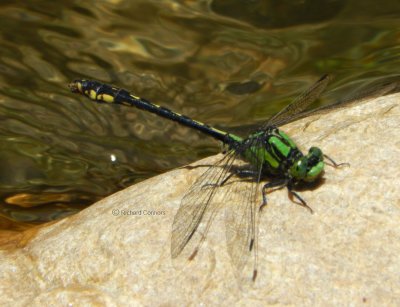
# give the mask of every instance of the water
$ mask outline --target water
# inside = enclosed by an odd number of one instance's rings
[[[2,1],[0,5],[0,147],[0,229],[18,230],[69,215],[116,191],[152,176],[218,152],[220,144],[178,125],[134,109],[91,104],[68,91],[67,84],[74,78],[91,78],[129,89],[138,95],[192,117],[227,130],[240,131],[240,127],[263,122],[323,74],[332,72],[336,77],[322,104],[338,99],[361,86],[397,76],[400,59],[400,4],[397,0],[371,1],[236,1],[85,1],[78,5],[68,1],[28,1],[15,4],[11,1]]]

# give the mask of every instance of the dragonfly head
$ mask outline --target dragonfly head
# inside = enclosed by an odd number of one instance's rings
[[[290,175],[297,181],[301,181],[312,182],[314,181],[323,174],[324,170],[323,153],[319,148],[315,147],[311,147],[307,155],[303,156],[294,163],[289,170]]]

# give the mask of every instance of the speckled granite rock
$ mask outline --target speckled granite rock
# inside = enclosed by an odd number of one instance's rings
[[[352,167],[339,169],[327,168],[324,183],[315,189],[300,192],[315,212],[312,216],[307,210],[290,202],[285,190],[270,193],[269,205],[261,216],[259,231],[259,274],[253,286],[238,284],[226,250],[223,213],[218,215],[200,252],[192,262],[178,264],[170,258],[170,234],[172,221],[184,193],[204,169],[179,169],[145,181],[106,198],[72,217],[22,234],[3,244],[0,254],[0,305],[106,305],[110,306],[131,305],[148,305],[215,304],[224,305],[233,304],[263,306],[270,304],[317,305],[360,305],[364,302],[374,305],[400,305],[400,178],[400,94],[364,102],[327,114],[307,118],[288,125],[283,129],[295,138],[303,149],[316,144],[337,161],[350,163]],[[210,163],[217,158],[212,157],[201,162]]]

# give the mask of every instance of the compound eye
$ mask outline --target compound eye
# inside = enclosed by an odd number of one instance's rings
[[[323,174],[324,168],[324,163],[322,160],[315,165],[310,168],[307,172],[307,174],[304,180],[309,182],[313,181],[317,178]]]
[[[311,147],[309,150],[309,152],[307,155],[308,171],[322,161],[323,161],[323,156],[322,152],[319,148],[315,147]]]
[[[309,150],[309,154],[313,156],[320,157],[324,156],[323,155],[321,149],[320,149],[317,147],[311,147]]]

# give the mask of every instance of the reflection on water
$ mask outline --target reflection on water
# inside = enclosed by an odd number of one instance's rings
[[[324,73],[333,72],[336,78],[324,103],[337,99],[352,89],[398,75],[400,29],[398,25],[400,5],[397,0],[385,0],[377,5],[375,1],[279,1],[232,1],[89,1],[81,3],[45,1],[31,3],[4,1],[0,5],[0,114],[1,120],[0,141],[0,228],[19,229],[72,214],[103,197],[150,176],[218,152],[219,144],[183,127],[140,111],[120,107],[89,104],[69,92],[66,85],[74,78],[92,78],[126,88],[150,100],[192,117],[227,130],[256,124],[265,120]]]

